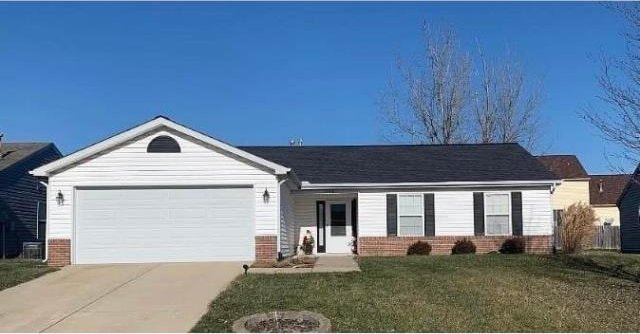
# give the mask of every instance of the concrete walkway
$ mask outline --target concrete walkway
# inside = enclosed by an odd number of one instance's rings
[[[313,268],[253,268],[249,269],[249,273],[258,274],[289,274],[312,273],[346,272],[360,272],[360,269],[353,255],[319,255]]]
[[[209,303],[242,271],[242,263],[220,263],[188,263],[70,266],[37,279],[0,292],[0,332],[188,332],[206,311]]]

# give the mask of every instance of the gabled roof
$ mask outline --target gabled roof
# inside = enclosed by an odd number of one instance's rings
[[[591,204],[600,205],[614,205],[622,193],[631,175],[627,174],[618,174],[616,175],[590,175],[589,190],[590,188],[590,200]]]
[[[52,144],[50,143],[5,143],[3,142],[0,146],[0,171],[7,169],[12,166],[25,159],[37,152]]]
[[[559,178],[564,179],[586,179],[589,177],[586,171],[583,167],[578,159],[575,155],[545,155],[536,157],[542,164]]]
[[[158,117],[123,132],[117,134],[107,139],[82,149],[55,161],[35,169],[31,173],[36,176],[48,176],[56,171],[93,156],[113,147],[114,147],[146,133],[162,128],[167,128],[184,134],[205,143],[269,169],[278,175],[288,173],[291,169],[286,167],[259,157],[189,128],[179,124],[163,116]]]
[[[526,181],[559,180],[550,172],[533,156],[518,144],[466,144],[444,145],[387,145],[353,146],[250,146],[239,148],[266,159],[292,168],[300,180],[315,184],[356,183],[429,183],[462,182]]]

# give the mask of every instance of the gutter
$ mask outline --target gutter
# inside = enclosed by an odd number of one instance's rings
[[[382,188],[386,189],[403,188],[421,188],[425,187],[436,188],[466,188],[489,187],[502,187],[525,186],[549,186],[554,187],[562,182],[559,180],[534,180],[530,181],[500,181],[462,182],[415,182],[393,183],[323,183],[315,184],[304,181],[301,184],[301,190],[343,189],[371,189]]]

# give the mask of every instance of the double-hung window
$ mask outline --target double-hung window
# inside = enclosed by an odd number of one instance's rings
[[[489,193],[485,195],[485,235],[511,235],[510,203],[510,193]]]
[[[424,236],[424,202],[422,194],[398,194],[398,236]]]

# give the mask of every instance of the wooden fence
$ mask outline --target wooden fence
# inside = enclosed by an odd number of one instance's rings
[[[592,249],[620,249],[620,227],[616,226],[606,225],[608,226],[601,225],[603,226],[595,226],[595,231],[593,236],[593,240]],[[554,230],[554,242],[557,249],[562,249],[562,236],[561,229],[558,225]]]

